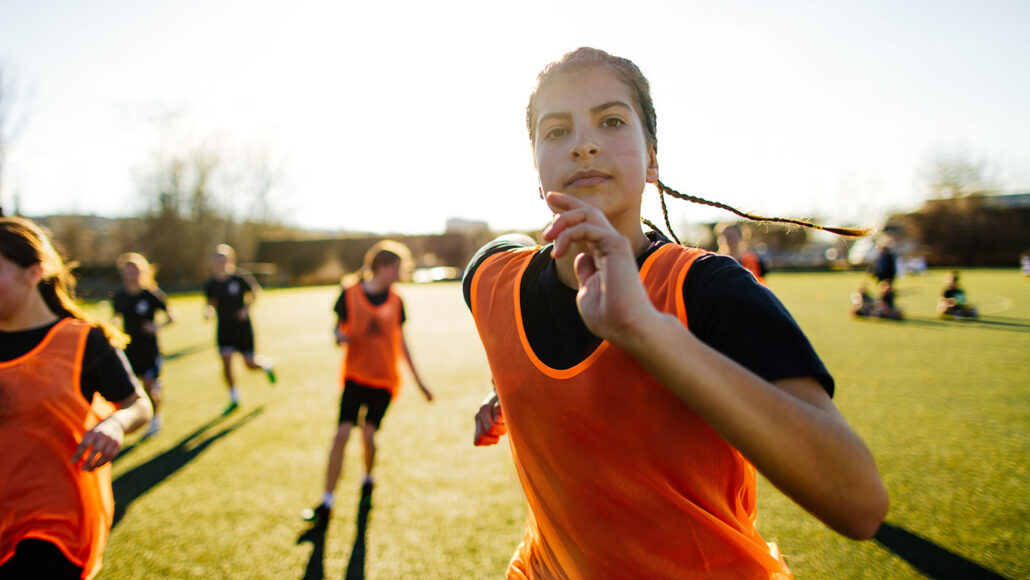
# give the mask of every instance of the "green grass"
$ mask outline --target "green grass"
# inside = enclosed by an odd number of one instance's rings
[[[778,542],[798,578],[919,578],[919,554],[959,558],[1009,578],[1030,577],[1030,494],[1026,485],[1030,444],[1030,283],[1014,271],[978,270],[962,275],[969,297],[987,313],[982,322],[940,321],[934,314],[935,297],[943,283],[943,271],[901,281],[899,303],[911,319],[901,322],[850,319],[848,297],[862,279],[860,273],[773,274],[768,282],[794,314],[837,379],[836,403],[873,450],[891,495],[890,525],[922,538],[911,548],[845,540],[826,529],[765,482],[760,482],[759,527],[766,539]],[[164,428],[160,436],[132,446],[113,467],[124,515],[112,532],[100,578],[284,578],[343,577],[355,538],[362,453],[356,432],[351,439],[333,518],[323,541],[298,541],[309,527],[298,519],[300,510],[318,501],[337,410],[339,353],[330,336],[336,287],[265,291],[254,311],[259,351],[275,358],[280,383],[273,387],[258,372],[239,377],[244,408],[226,419],[218,416],[227,399],[213,342],[214,324],[203,322],[198,296],[173,296],[180,321],[162,333],[165,354],[185,353],[166,362]],[[421,374],[438,398],[428,405],[410,384],[390,409],[378,438],[377,485],[367,535],[366,573],[369,578],[499,578],[521,534],[526,509],[506,444],[485,448],[472,447],[472,414],[489,388],[489,374],[477,335],[456,283],[401,287],[409,320],[405,333]]]

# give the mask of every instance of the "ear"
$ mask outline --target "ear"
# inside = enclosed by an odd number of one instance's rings
[[[42,264],[36,263],[24,269],[29,282],[31,286],[37,286],[41,281],[43,277],[43,269]]]
[[[541,200],[545,199],[545,194],[541,184],[538,187],[538,191],[539,197]]]
[[[645,181],[652,184],[657,182],[659,178],[658,165],[656,152],[653,146],[648,146],[648,154],[649,158],[645,176]]]

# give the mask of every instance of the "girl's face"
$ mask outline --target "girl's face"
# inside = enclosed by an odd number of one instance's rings
[[[18,313],[25,304],[32,292],[37,292],[36,288],[41,278],[41,268],[39,264],[24,268],[0,254],[0,320],[6,320]]]
[[[214,255],[213,260],[213,271],[217,274],[225,274],[228,270],[228,266],[229,262],[228,257],[224,254],[219,253]]]
[[[137,266],[131,262],[127,262],[122,268],[122,279],[125,284],[139,284],[140,272]]]
[[[655,151],[648,143],[631,88],[604,66],[589,66],[556,75],[539,88],[537,96],[536,140],[534,144],[535,162],[543,190],[567,193],[585,201],[601,210],[617,227],[620,222],[639,224],[640,202],[645,183],[658,181],[658,169]]]

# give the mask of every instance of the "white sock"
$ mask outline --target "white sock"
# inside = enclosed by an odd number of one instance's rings
[[[230,387],[229,392],[230,396],[230,400],[234,403],[239,403],[239,390],[235,387]]]
[[[324,492],[322,499],[322,504],[331,509],[333,505],[334,501],[334,494],[331,492]]]
[[[365,474],[362,481],[363,484],[367,483],[371,483],[374,484],[374,477],[370,474]]]

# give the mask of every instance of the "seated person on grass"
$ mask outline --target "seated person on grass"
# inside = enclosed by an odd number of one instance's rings
[[[938,302],[938,311],[942,317],[969,318],[974,318],[978,315],[977,310],[973,305],[968,303],[965,292],[961,287],[959,283],[959,274],[957,270],[953,270],[948,274],[947,283]]]

